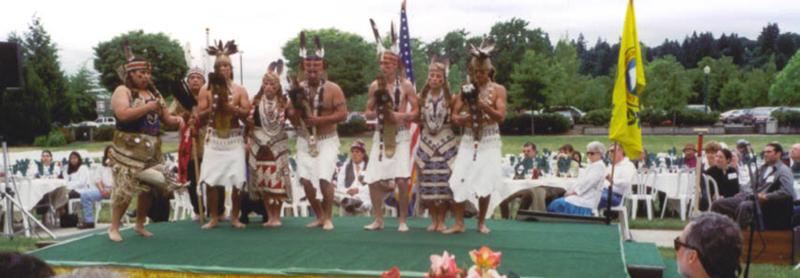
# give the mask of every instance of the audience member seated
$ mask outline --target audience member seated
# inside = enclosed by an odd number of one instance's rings
[[[104,151],[101,167],[98,168],[95,174],[94,185],[86,188],[86,189],[79,191],[84,218],[82,223],[77,226],[80,229],[94,228],[95,224],[94,213],[94,203],[105,199],[109,199],[113,185],[113,179],[111,167],[111,146],[107,146]]]
[[[617,206],[622,202],[624,197],[631,189],[632,184],[637,171],[633,163],[626,157],[625,152],[621,145],[611,145],[608,152],[611,154],[612,160],[614,164],[613,180],[611,176],[611,167],[607,168],[607,173],[605,177],[606,183],[603,187],[598,208],[606,208],[608,200],[608,188],[607,184],[611,183],[613,188],[612,193],[611,206]]]
[[[556,156],[557,166],[555,171],[557,176],[577,177],[579,170],[579,163],[573,157],[575,150],[571,144],[564,144],[559,150],[559,152]]]
[[[589,164],[584,172],[580,174],[572,187],[567,192],[564,197],[555,200],[547,207],[549,212],[587,216],[591,216],[593,210],[597,205],[600,200],[600,188],[603,184],[604,179],[606,172],[606,167],[601,158],[605,152],[605,147],[601,142],[593,141],[587,145],[587,156]]]
[[[683,160],[683,167],[685,168],[692,169],[696,168],[697,164],[697,157],[696,159],[697,150],[694,145],[695,144],[689,143],[684,147],[683,151],[684,155]]]
[[[784,152],[780,144],[774,142],[768,144],[764,149],[764,164],[759,168],[754,190],[752,194],[740,192],[733,197],[720,199],[714,202],[711,210],[727,215],[738,222],[741,227],[745,227],[750,224],[753,219],[753,193],[761,206],[764,226],[767,229],[789,229],[793,208],[793,201],[796,197],[796,193],[793,187],[793,180],[790,168],[781,162],[780,158]]]
[[[740,186],[739,179],[737,170],[730,164],[734,154],[728,149],[722,149],[717,152],[714,164],[704,172],[708,175],[716,182],[719,189],[719,194],[723,197],[732,197],[740,192]]]
[[[800,181],[800,143],[798,143],[793,145],[791,150],[790,157],[791,161],[789,162],[791,163],[790,168],[794,177],[795,181]]]
[[[682,276],[690,278],[705,277],[738,277],[741,270],[739,260],[742,250],[742,241],[739,227],[730,219],[717,213],[709,212],[700,215],[687,224],[679,237],[675,238],[674,243],[678,271]]]
[[[63,171],[62,176],[67,182],[67,188],[69,191],[69,198],[74,199],[81,198],[82,193],[92,195],[92,191],[97,191],[96,187],[92,185],[90,171],[87,166],[83,165],[83,160],[78,152],[70,152],[67,168]],[[82,229],[87,228],[94,228],[93,216],[88,219],[93,221],[91,223],[87,223],[85,218],[83,223],[79,224],[78,228]],[[93,206],[90,202],[89,207]],[[90,214],[93,210],[89,210]]]
[[[369,192],[369,186],[363,182],[364,175],[368,161],[368,157],[365,153],[365,144],[361,139],[356,139],[351,146],[349,159],[343,164],[337,176],[336,183],[335,201],[340,204],[340,207],[346,211],[348,215],[352,215],[367,212],[371,209],[371,204]]]
[[[535,158],[537,154],[537,149],[535,144],[531,142],[526,142],[522,148],[524,158],[517,163],[514,167],[515,171],[519,174],[514,179],[524,178],[527,170],[534,171],[538,171],[535,167]],[[504,200],[499,205],[501,212],[502,219],[510,219],[510,202],[516,199],[520,199],[520,204],[519,209],[529,209],[533,201],[533,194],[531,190],[527,189],[513,194]],[[537,176],[537,174],[533,174],[533,176]],[[543,207],[540,211],[544,211]]]
[[[52,152],[48,150],[43,150],[41,154],[41,161],[36,161],[37,167],[37,171],[35,175],[36,178],[54,178],[58,176],[61,172],[61,162],[53,162]]]

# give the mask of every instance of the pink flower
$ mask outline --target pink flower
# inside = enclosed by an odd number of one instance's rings
[[[431,265],[429,273],[425,274],[425,278],[457,278],[462,271],[457,266],[454,255],[451,255],[445,250],[441,256],[435,254],[430,256]]]

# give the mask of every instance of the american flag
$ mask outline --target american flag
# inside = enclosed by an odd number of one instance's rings
[[[405,70],[406,75],[410,82],[415,86],[415,77],[413,69],[410,34],[408,24],[405,1],[403,1],[401,7],[400,30],[400,54]],[[411,123],[409,129],[412,135],[411,139],[410,156],[412,160],[411,166],[412,176],[411,183],[413,187],[415,177],[415,169],[413,161],[420,133],[420,131],[416,123]],[[412,108],[408,106],[407,111],[410,111]]]

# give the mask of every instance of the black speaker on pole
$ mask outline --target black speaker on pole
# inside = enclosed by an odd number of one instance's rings
[[[22,87],[23,83],[22,74],[22,62],[20,48],[17,43],[5,42],[0,42],[0,89],[5,88],[9,88]]]

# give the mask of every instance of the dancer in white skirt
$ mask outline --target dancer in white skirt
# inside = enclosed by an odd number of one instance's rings
[[[380,67],[379,79],[370,84],[368,101],[365,115],[369,120],[378,119],[378,126],[375,130],[369,155],[371,160],[367,167],[364,179],[370,186],[370,196],[374,221],[363,228],[367,230],[379,230],[383,228],[383,202],[388,193],[398,189],[399,193],[399,221],[398,232],[408,232],[407,219],[409,200],[409,186],[408,179],[411,173],[410,144],[409,123],[417,118],[418,109],[416,91],[412,83],[405,77],[399,55],[396,34],[392,33],[392,48],[388,49],[384,48],[375,24],[371,21],[376,40]]]
[[[470,52],[472,56],[468,64],[469,78],[473,82],[463,86],[460,97],[456,98],[453,108],[452,122],[465,127],[449,183],[453,193],[455,218],[455,225],[443,233],[459,233],[465,230],[463,219],[465,202],[477,197],[479,210],[478,219],[478,231],[487,235],[491,230],[485,225],[485,219],[489,203],[489,199],[494,187],[502,183],[501,152],[501,143],[498,124],[503,121],[506,110],[506,89],[493,81],[494,69],[489,56],[494,47],[492,42],[484,41],[479,49],[473,46]]]
[[[334,186],[331,182],[336,169],[340,143],[337,133],[337,123],[346,119],[347,111],[344,94],[341,88],[335,83],[325,79],[327,65],[324,56],[324,50],[318,37],[313,38],[317,49],[312,54],[307,53],[305,34],[300,32],[300,56],[301,60],[299,64],[302,82],[297,83],[297,78],[294,78],[289,92],[290,102],[287,114],[292,123],[297,129],[297,173],[304,188],[305,194],[317,218],[306,227],[321,227],[325,230],[331,230],[335,227],[332,222],[332,208],[334,200]],[[317,198],[317,190],[322,192],[322,203]]]
[[[220,41],[216,46],[208,47],[208,54],[216,56],[213,73],[209,75],[209,83],[199,92],[198,103],[199,118],[203,119],[208,117],[208,128],[205,140],[204,150],[200,175],[200,185],[209,186],[207,197],[211,220],[201,227],[206,230],[218,226],[220,215],[218,208],[224,200],[219,200],[219,196],[224,196],[225,188],[232,188],[232,195],[231,224],[236,228],[245,228],[244,224],[239,221],[239,192],[247,181],[243,131],[240,122],[248,117],[250,109],[250,105],[245,88],[233,82],[233,69],[229,55],[236,54],[237,48],[232,40],[223,45]]]

